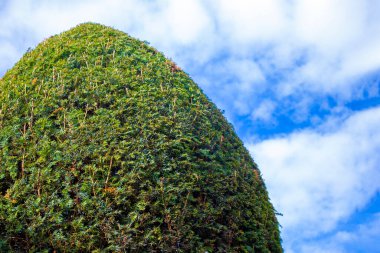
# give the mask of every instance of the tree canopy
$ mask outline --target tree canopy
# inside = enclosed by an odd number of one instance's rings
[[[277,219],[258,168],[224,116],[193,81],[174,63],[146,43],[133,38],[122,32],[99,24],[87,23],[47,39],[31,50],[0,80],[0,251],[61,252],[159,252],[185,251],[210,252],[282,252]]]

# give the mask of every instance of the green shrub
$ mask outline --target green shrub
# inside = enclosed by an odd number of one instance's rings
[[[186,74],[152,47],[121,32],[98,24],[87,23],[45,40],[33,50],[27,52],[19,62],[5,74],[0,83],[0,251],[61,252],[169,252],[173,251],[222,252],[281,252],[278,223],[264,184],[256,165],[230,125],[215,106]]]

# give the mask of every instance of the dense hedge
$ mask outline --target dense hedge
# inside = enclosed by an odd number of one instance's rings
[[[47,39],[27,54],[0,80],[0,251],[61,252],[119,252],[169,252],[173,251],[222,252],[281,252],[278,223],[258,169],[231,126],[191,79],[172,62],[154,49],[122,32],[101,25],[88,23]]]

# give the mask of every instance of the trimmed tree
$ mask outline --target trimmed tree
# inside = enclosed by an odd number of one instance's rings
[[[152,47],[121,32],[98,24],[86,23],[44,41],[22,58],[0,81],[0,251],[61,252],[82,252],[86,251],[105,252],[159,252],[185,251],[210,252],[282,252],[277,219],[258,168],[228,122],[214,105],[182,70]]]

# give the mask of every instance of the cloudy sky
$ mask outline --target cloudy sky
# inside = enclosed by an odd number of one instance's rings
[[[146,41],[172,59],[193,78],[218,107],[223,109],[261,169],[274,206],[283,216],[279,217],[284,247],[287,252],[380,252],[380,247],[376,245],[380,239],[380,65],[380,0],[163,0],[159,1],[137,0],[0,0],[0,77],[29,49],[33,48],[44,39],[87,21],[97,22],[122,30],[133,36]]]

